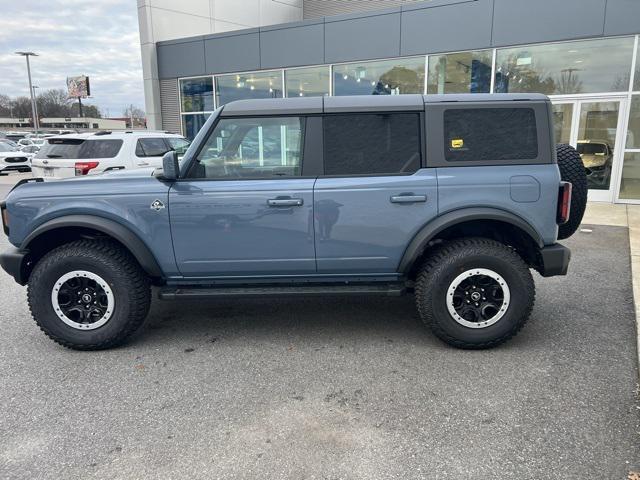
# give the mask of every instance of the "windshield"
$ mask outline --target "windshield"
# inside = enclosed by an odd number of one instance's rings
[[[35,158],[52,158],[75,159],[114,158],[118,153],[124,141],[115,139],[93,140],[88,140],[72,138],[73,139],[51,139],[44,143]]]
[[[16,147],[15,147],[9,143],[8,142],[0,141],[0,151],[8,152],[12,152],[17,151]]]
[[[607,145],[600,143],[578,143],[577,150],[579,154],[594,155],[605,155],[607,151]]]

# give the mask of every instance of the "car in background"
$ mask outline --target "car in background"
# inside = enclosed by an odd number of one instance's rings
[[[33,153],[23,152],[17,147],[4,140],[0,140],[0,175],[5,175],[11,172],[27,172],[31,171],[30,161],[33,156]]]
[[[33,146],[41,147],[44,144],[45,140],[44,138],[36,137],[28,137],[30,138],[25,138],[18,140],[17,144],[22,147]]]
[[[581,158],[587,174],[587,177],[590,188],[608,188],[611,176],[613,156],[613,150],[607,141],[603,140],[595,140],[585,139],[577,142],[576,149]]]
[[[175,151],[180,155],[185,152],[190,142],[182,136],[165,132],[145,131],[128,131],[120,132],[103,131],[94,133],[71,134],[47,138],[39,151],[32,160],[32,169],[34,177],[40,177],[52,179],[99,174],[108,171],[149,167],[162,167],[162,156],[169,151]]]

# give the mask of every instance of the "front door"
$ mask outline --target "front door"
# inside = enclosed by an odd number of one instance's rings
[[[316,273],[312,218],[314,178],[301,178],[302,159],[301,150],[304,117],[260,117],[255,118],[222,118],[206,141],[185,179],[177,181],[170,190],[169,203],[172,233],[177,264],[182,275],[192,277],[293,275]]]
[[[623,135],[620,130],[622,123],[625,98],[596,98],[590,97],[577,99],[553,99],[554,130],[556,143],[567,143],[576,148],[582,159],[587,175],[590,201],[613,201],[619,181],[623,147]]]

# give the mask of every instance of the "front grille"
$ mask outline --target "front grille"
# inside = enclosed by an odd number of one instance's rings
[[[11,158],[6,158],[3,160],[7,163],[20,163],[25,162],[27,161],[27,157],[9,157]]]

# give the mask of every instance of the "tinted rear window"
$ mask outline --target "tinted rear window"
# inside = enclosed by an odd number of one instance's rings
[[[420,132],[420,115],[412,113],[391,113],[389,114],[357,114],[329,115],[324,118],[324,162],[326,175],[358,175],[412,173],[419,169],[421,161]]]
[[[536,121],[534,110],[530,108],[476,108],[472,109],[449,109],[444,112],[444,141],[445,157],[447,161],[457,161],[464,162],[500,160],[533,159],[538,156]]]
[[[118,154],[123,143],[123,140],[111,139],[92,140],[74,139],[53,139],[46,142],[35,157],[39,158],[87,159],[104,158],[114,158]]]

